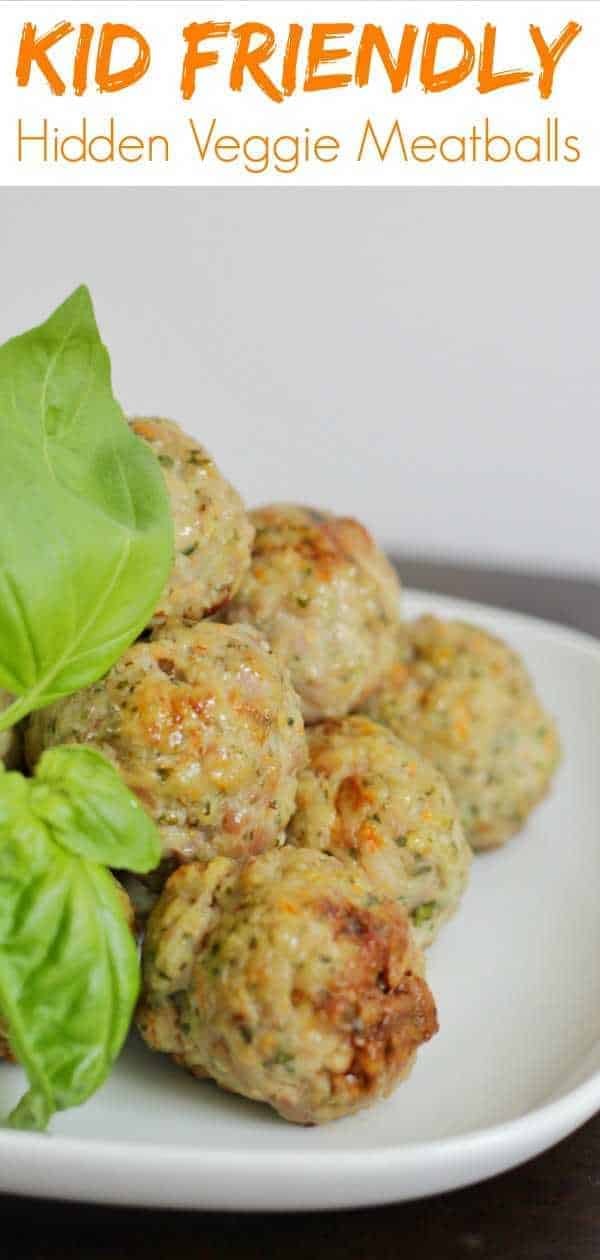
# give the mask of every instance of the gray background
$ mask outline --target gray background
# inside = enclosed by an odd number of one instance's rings
[[[383,543],[397,551],[599,575],[598,518],[599,413],[600,192],[591,190],[256,190],[2,190],[0,197],[0,341],[39,320],[82,280],[91,286],[103,335],[111,350],[116,390],[126,410],[171,415],[202,439],[249,501],[299,499],[352,512],[370,524]]]

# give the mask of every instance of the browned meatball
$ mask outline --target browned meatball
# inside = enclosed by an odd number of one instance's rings
[[[300,847],[310,847],[359,864],[379,891],[400,901],[410,915],[415,936],[422,949],[430,945],[442,925],[458,907],[468,879],[471,853],[463,834],[456,807],[445,779],[432,765],[383,726],[358,714],[318,724],[308,729],[310,763],[299,775],[296,809],[288,829],[288,840]]]
[[[175,530],[175,560],[171,576],[152,621],[153,626],[160,628],[169,620],[192,624],[224,605],[236,591],[249,565],[253,530],[239,495],[224,478],[205,449],[172,422],[157,418],[136,418],[130,422],[134,431],[152,447],[162,467],[169,495]]]
[[[392,663],[395,650],[395,632],[399,614],[400,585],[394,570],[362,525],[349,518],[338,518],[303,507],[274,505],[250,513],[256,532],[251,564],[238,593],[224,614],[231,621],[242,621],[257,625],[289,669],[294,687],[299,694],[306,721],[345,715],[372,692]]]
[[[540,704],[521,658],[506,643],[478,627],[455,621],[442,621],[432,616],[425,616],[403,626],[398,639],[397,660],[378,690],[365,705],[365,711],[421,752],[445,775],[457,804],[467,839],[475,850],[501,845],[522,826],[532,809],[545,794],[560,757],[560,746],[555,724]]]
[[[410,1069],[418,1048],[438,1027],[433,999],[422,974],[422,956],[414,943],[406,914],[397,903],[377,894],[362,872],[329,856],[309,850],[285,848],[268,852],[241,865],[224,858],[181,868],[170,878],[150,918],[144,949],[144,985],[137,1025],[151,1048],[168,1053],[197,1076],[210,1076],[224,1088],[271,1105],[288,1121],[319,1124],[351,1113],[387,1096]]]
[[[92,744],[112,760],[159,826],[165,858],[181,861],[223,853],[236,857],[247,856],[279,842],[294,806],[297,773],[308,757],[299,704],[283,665],[253,628],[201,622],[192,628],[173,628],[164,638],[133,644],[102,681],[33,715],[25,738],[31,765],[46,747],[67,743]]]

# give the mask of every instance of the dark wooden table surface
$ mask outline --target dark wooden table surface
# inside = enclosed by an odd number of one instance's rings
[[[237,1214],[172,1213],[52,1203],[0,1196],[0,1255],[10,1260],[195,1260],[307,1260],[321,1256],[334,1260],[466,1260],[600,1260],[600,1113],[576,1134],[523,1167],[469,1189],[412,1204],[342,1213],[249,1216]],[[594,582],[470,569],[403,559],[399,562],[406,584],[515,608],[581,628],[600,637],[600,586]]]

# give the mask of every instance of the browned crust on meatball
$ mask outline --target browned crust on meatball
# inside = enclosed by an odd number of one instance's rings
[[[347,936],[360,939],[361,949],[345,975],[337,978],[317,1008],[325,1022],[337,1028],[346,1028],[354,1050],[350,1069],[342,1074],[331,1074],[333,1094],[344,1092],[347,1097],[366,1100],[371,1095],[378,1096],[380,1081],[388,1075],[399,1079],[419,1046],[429,1040],[438,1030],[437,1012],[431,991],[423,978],[399,966],[398,959],[405,959],[410,949],[408,920],[390,912],[390,903],[380,905],[377,916],[370,911],[349,904],[325,900],[315,906],[316,912],[333,923],[335,936]]]
[[[468,878],[470,854],[447,783],[427,761],[382,726],[359,714],[310,726],[308,731],[309,763],[299,775],[295,812],[286,831],[289,844],[327,853],[358,865],[382,895],[398,899],[410,914],[419,945],[424,948],[432,942],[439,929],[458,906]]]
[[[155,820],[161,835],[164,857],[181,861],[210,858],[220,851],[239,859],[278,842],[294,808],[297,773],[308,757],[299,704],[284,667],[254,628],[202,621],[193,627],[170,627],[161,638],[136,642],[101,680],[92,687],[33,716],[26,737],[30,766],[46,747],[64,743],[92,744],[109,757]]]
[[[388,1095],[411,1068],[417,1048],[437,1032],[436,1006],[423,976],[423,963],[404,911],[397,903],[377,895],[367,878],[335,859],[313,851],[283,848],[271,851],[240,865],[224,858],[179,869],[170,879],[151,916],[144,949],[144,986],[137,1022],[146,1042],[200,1077],[209,1076],[225,1089],[271,1104],[284,1118],[303,1124],[320,1123],[349,1114]]]

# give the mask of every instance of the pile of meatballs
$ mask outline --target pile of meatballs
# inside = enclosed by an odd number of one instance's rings
[[[400,587],[395,571],[359,522],[298,506],[267,506],[249,513],[204,449],[171,421],[136,418],[131,427],[153,448],[164,471],[175,523],[176,553],[171,577],[148,630],[97,684],[33,715],[24,732],[25,757],[31,769],[45,748],[64,743],[92,745],[108,757],[157,823],[162,842],[162,865],[145,881],[119,873],[134,900],[142,942],[143,985],[136,1023],[147,1046],[228,1090],[270,1105],[289,1121],[321,1124],[385,1098],[411,1068],[417,1051],[437,1030],[435,1002],[426,980],[423,954],[458,907],[468,879],[472,851],[498,846],[518,831],[547,788],[560,756],[556,729],[537,698],[523,663],[506,644],[475,626],[425,616],[412,623],[400,620]],[[19,751],[1,736],[0,756],[14,760]]]

